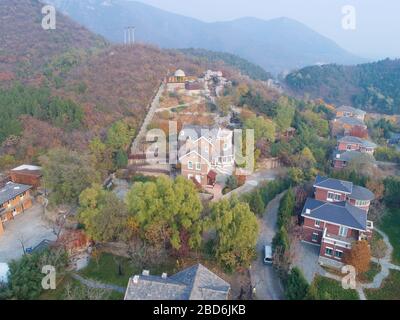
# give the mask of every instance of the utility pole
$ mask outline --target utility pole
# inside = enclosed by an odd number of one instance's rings
[[[135,42],[135,27],[131,26],[126,26],[124,30],[124,44],[128,46],[133,45]]]

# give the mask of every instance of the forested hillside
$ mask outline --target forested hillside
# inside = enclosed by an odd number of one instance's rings
[[[400,114],[400,60],[393,60],[387,59],[382,61],[354,66],[328,65],[308,67],[292,73],[286,77],[286,82],[289,88],[298,94],[303,95],[308,93],[313,97],[323,98],[327,103],[342,104],[350,104],[354,106],[368,111],[392,114]]]
[[[102,48],[108,44],[103,38],[92,33],[83,27],[72,21],[60,14],[57,14],[56,26],[56,30],[44,30],[41,24],[44,16],[41,12],[43,4],[36,0],[1,0],[0,5],[0,83],[7,80],[29,80],[35,82],[40,81],[42,77],[41,68],[52,60],[56,56],[69,50],[76,49],[85,49]]]
[[[178,50],[189,56],[195,57],[209,61],[213,61],[215,62],[222,61],[228,65],[240,70],[243,75],[246,75],[255,80],[260,80],[265,81],[272,78],[272,75],[256,64],[254,64],[233,54],[228,53],[224,52],[219,52],[202,49],[197,49],[192,48],[188,49],[184,49]]]
[[[41,9],[43,4],[36,0],[22,0],[17,2],[4,0],[0,5],[2,19],[0,23],[1,30],[0,71],[0,157],[4,154],[11,155],[22,161],[33,162],[42,154],[55,147],[67,147],[78,151],[87,150],[92,140],[98,138],[103,142],[107,139],[110,129],[117,124],[117,135],[127,131],[124,148],[145,116],[148,104],[163,78],[169,73],[181,67],[189,75],[200,76],[204,70],[218,68],[229,78],[240,77],[238,71],[221,61],[210,62],[206,59],[191,58],[175,50],[162,50],[148,45],[114,46],[108,44],[99,37],[70,21],[68,17],[57,15],[57,30],[46,31],[41,28]],[[112,148],[112,152],[122,151],[120,146]]]

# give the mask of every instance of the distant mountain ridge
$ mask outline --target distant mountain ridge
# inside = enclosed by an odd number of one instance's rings
[[[388,59],[377,62],[357,65],[356,66],[330,65],[307,67],[292,73],[286,77],[286,84],[293,93],[300,95],[308,94],[314,98],[323,98],[326,102],[336,104],[349,104],[367,111],[370,111],[389,114],[400,114],[400,59],[393,60]]]
[[[303,24],[294,20],[286,18],[280,18],[267,21],[254,18],[243,18],[231,21],[208,23],[195,19],[172,13],[135,1],[119,0],[48,0],[78,22],[95,32],[114,42],[123,42],[124,37],[123,28],[129,25],[136,25],[136,40],[155,44],[163,48],[198,48],[235,54],[254,63],[275,74],[319,63],[329,63],[352,64],[366,61],[342,49],[334,42],[312,30]]]

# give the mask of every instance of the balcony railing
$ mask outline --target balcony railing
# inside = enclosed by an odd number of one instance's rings
[[[324,231],[322,239],[323,242],[335,245],[338,245],[345,248],[351,248],[352,243],[358,240],[354,237],[345,237],[328,233],[327,228],[325,228]]]

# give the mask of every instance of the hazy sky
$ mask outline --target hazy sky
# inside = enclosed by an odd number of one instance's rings
[[[356,54],[369,58],[400,57],[400,0],[394,0],[139,0],[140,1],[176,13],[200,19],[207,22],[226,20],[249,16],[265,19],[269,19],[283,16],[295,19],[307,25],[318,32],[330,38],[346,49]],[[356,30],[343,30],[342,25],[342,8],[346,5],[353,5],[356,10]]]

